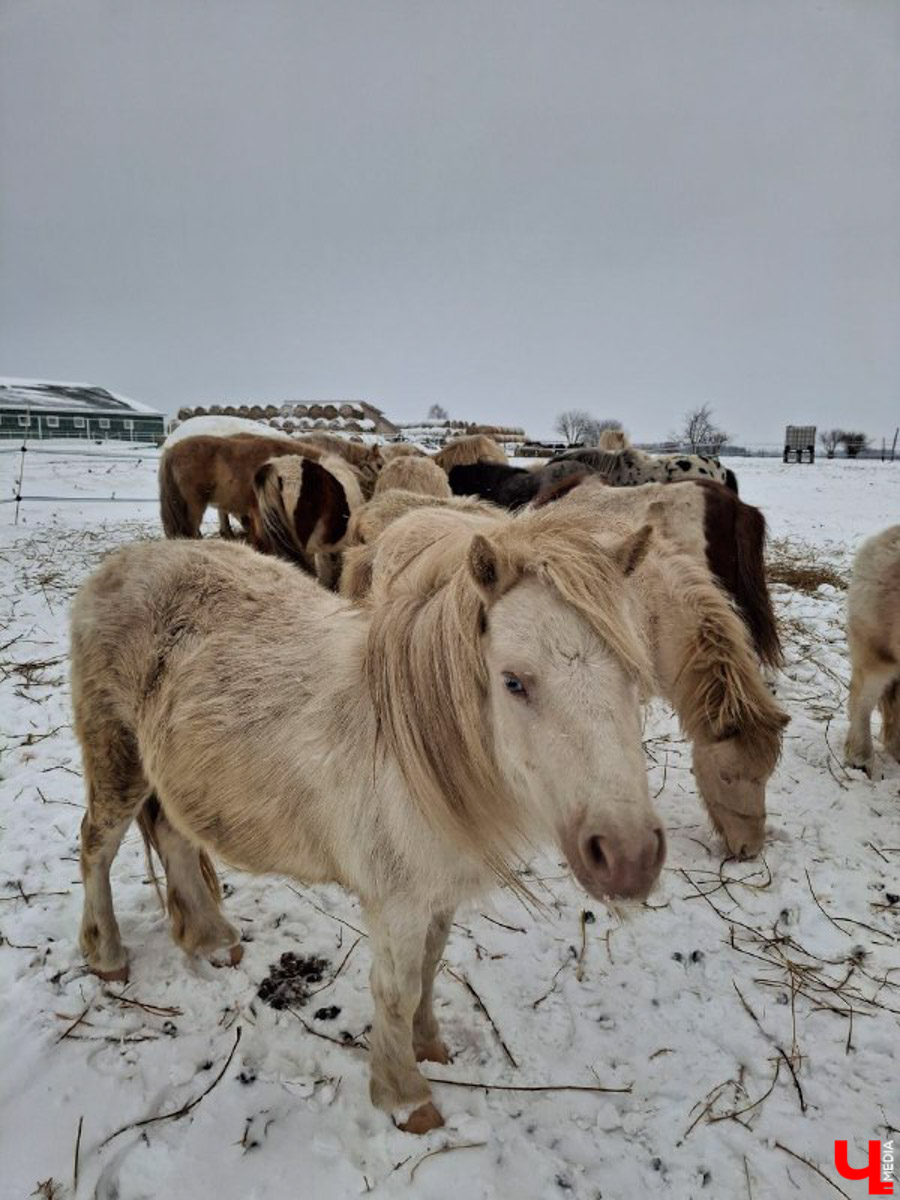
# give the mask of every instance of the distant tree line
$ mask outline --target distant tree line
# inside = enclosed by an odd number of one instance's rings
[[[622,430],[622,423],[614,419],[597,419],[589,412],[582,409],[570,409],[559,414],[554,425],[554,431],[570,445],[581,443],[588,444],[595,444],[603,432],[609,430]]]
[[[670,436],[671,440],[688,449],[692,453],[719,454],[727,443],[730,435],[715,424],[713,420],[713,411],[710,405],[705,404],[684,414],[682,426]]]
[[[707,404],[685,412],[681,427],[670,435],[670,440],[693,453],[719,454],[728,441],[729,434],[715,424],[712,407]],[[554,425],[555,432],[570,445],[581,443],[595,444],[604,430],[622,430],[622,421],[610,418],[598,419],[585,409],[570,409],[559,414]]]
[[[850,458],[855,458],[863,451],[869,447],[871,439],[864,433],[860,431],[850,431],[836,428],[820,431],[819,439],[828,459],[834,458],[838,448],[843,446],[846,456]]]

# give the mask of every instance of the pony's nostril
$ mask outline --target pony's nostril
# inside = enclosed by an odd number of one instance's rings
[[[588,855],[591,862],[600,869],[608,869],[609,863],[603,848],[603,839],[596,835],[589,838],[587,843]]]

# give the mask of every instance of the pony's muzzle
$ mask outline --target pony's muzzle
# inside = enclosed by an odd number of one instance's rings
[[[641,831],[625,834],[609,829],[596,828],[590,831],[583,831],[568,847],[564,842],[564,848],[576,878],[590,894],[600,899],[630,898],[643,899],[648,895],[658,877],[665,859],[666,843],[664,831],[659,825]]]

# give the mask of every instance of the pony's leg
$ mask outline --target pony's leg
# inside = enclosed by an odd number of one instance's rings
[[[422,987],[420,999],[413,1020],[413,1045],[417,1061],[429,1061],[445,1063],[450,1061],[449,1051],[441,1039],[438,1023],[433,1010],[433,987],[436,970],[444,951],[453,917],[453,910],[445,910],[434,914],[428,929],[422,965]]]
[[[221,538],[230,540],[234,538],[234,533],[230,523],[228,511],[222,507],[218,509],[219,530]]]
[[[392,1114],[399,1128],[407,1132],[424,1133],[443,1124],[443,1119],[431,1100],[431,1087],[418,1069],[413,1046],[413,1023],[422,993],[423,966],[430,927],[430,914],[420,912],[408,898],[404,904],[392,903],[368,912],[372,942],[371,987],[375,1010],[371,1041],[370,1097],[375,1105]]]
[[[81,824],[80,864],[84,888],[84,902],[80,936],[80,947],[91,970],[105,979],[125,980],[127,974],[127,958],[115,916],[109,874],[111,865],[129,825],[149,792],[133,737],[125,728],[112,721],[105,722],[100,717],[94,724],[80,728],[87,793],[87,810]]]
[[[167,884],[167,901],[174,941],[188,954],[210,955],[220,950],[227,950],[230,963],[235,966],[243,956],[239,931],[224,918],[220,910],[221,892],[213,865],[203,850],[193,845],[173,827],[155,797],[149,801],[142,817],[146,821],[151,842],[157,850],[165,868]]]
[[[849,700],[849,729],[845,745],[845,759],[848,765],[861,769],[871,776],[875,769],[875,759],[871,733],[871,717],[874,709],[891,678],[891,671],[870,667],[866,670],[854,663],[851,678]]]
[[[896,677],[884,692],[880,701],[880,707],[883,721],[882,738],[886,751],[900,762],[900,677]]]
[[[188,503],[189,521],[192,532],[188,535],[195,538],[202,538],[201,528],[205,514],[207,505],[204,499],[194,499]]]

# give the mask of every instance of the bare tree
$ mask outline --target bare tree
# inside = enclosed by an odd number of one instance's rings
[[[845,435],[843,430],[835,428],[836,429],[822,430],[819,434],[819,439],[828,459],[834,459],[837,448],[842,442]]]
[[[871,439],[864,432],[858,431],[843,431],[841,435],[840,442],[844,447],[846,456],[850,458],[856,458],[860,452],[868,448]]]
[[[672,439],[688,447],[692,453],[702,453],[715,454],[720,452],[728,440],[729,434],[716,426],[713,422],[713,413],[710,405],[706,404],[685,413],[681,430],[673,435]]]
[[[428,420],[445,421],[449,419],[449,415],[446,409],[444,409],[440,404],[432,404],[428,411],[427,418]]]
[[[584,431],[584,438],[585,442],[592,445],[596,445],[602,433],[608,431],[621,431],[623,427],[621,422],[616,419],[598,419],[590,418]]]
[[[556,419],[554,426],[554,431],[567,441],[569,445],[584,441],[588,430],[592,425],[593,419],[590,413],[584,410],[575,409],[562,412]]]

